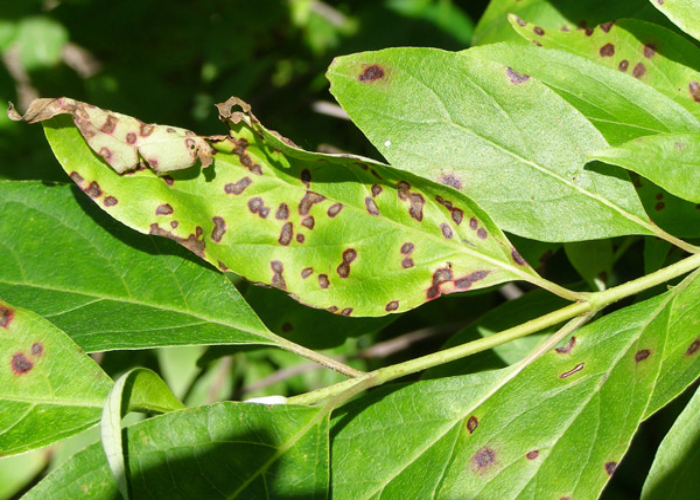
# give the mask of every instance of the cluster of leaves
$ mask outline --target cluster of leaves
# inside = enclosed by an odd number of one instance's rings
[[[440,498],[599,498],[643,422],[681,395],[689,401],[659,447],[641,497],[694,498],[699,395],[686,391],[700,375],[700,250],[691,240],[700,237],[700,194],[695,169],[700,168],[700,25],[697,0],[625,0],[604,8],[594,1],[492,0],[474,31],[471,48],[457,53],[429,48],[400,48],[358,53],[334,59],[327,74],[334,97],[389,164],[360,156],[307,151],[260,123],[248,104],[234,97],[217,106],[225,134],[205,135],[174,126],[153,124],[69,98],[36,100],[22,116],[10,107],[10,119],[42,123],[48,143],[72,184],[5,181],[0,188],[0,252],[0,357],[0,451],[4,456],[30,452],[99,425],[100,439],[56,465],[24,498]],[[434,330],[453,318],[471,319],[486,308],[490,311],[453,335],[438,353],[371,362],[383,337],[420,321]],[[288,367],[299,355],[331,370],[255,394],[252,384],[280,366]],[[421,14],[446,31],[461,29],[458,15],[450,25],[431,2],[395,2],[394,9]],[[120,364],[118,354],[155,348],[158,363],[147,357]],[[336,38],[311,29],[310,50],[320,52]],[[308,22],[317,2],[296,2],[295,19]],[[128,411],[162,414],[142,421],[120,421]],[[277,395],[258,403],[238,401],[243,395]],[[391,380],[421,372],[421,380],[388,385]],[[692,273],[665,292],[658,286]],[[34,469],[47,462],[33,451]],[[603,309],[625,298],[615,311]],[[248,286],[241,278],[270,288]]]

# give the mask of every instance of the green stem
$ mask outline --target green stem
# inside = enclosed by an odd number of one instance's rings
[[[281,348],[299,355],[325,367],[352,378],[359,378],[367,373],[357,370],[335,359],[328,357],[283,338],[284,337],[276,337],[275,339]]]
[[[700,253],[695,255],[653,273],[605,291],[587,294],[586,299],[570,305],[496,334],[435,353],[394,365],[382,368],[353,379],[287,399],[289,404],[313,404],[339,394],[358,384],[362,384],[367,388],[374,387],[404,376],[415,373],[481,352],[558,324],[578,316],[597,311],[621,299],[666,282],[700,267]]]

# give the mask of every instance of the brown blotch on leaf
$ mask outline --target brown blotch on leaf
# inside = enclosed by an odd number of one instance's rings
[[[383,78],[385,75],[383,68],[376,64],[368,66],[358,77],[359,82],[371,82]]]
[[[341,264],[337,268],[337,272],[340,277],[345,278],[349,277],[350,273],[350,264],[356,260],[357,256],[357,251],[351,248],[344,251],[342,256],[343,260]]]
[[[239,195],[243,193],[246,188],[252,184],[252,180],[247,176],[234,183],[228,183],[224,186],[224,190],[226,194],[230,194]]]
[[[527,22],[520,18],[519,16],[515,15],[514,14],[515,21],[516,19],[517,24],[523,27],[527,25]]]
[[[460,178],[453,174],[444,174],[439,176],[437,180],[442,184],[453,188],[461,191],[462,186],[462,182]]]
[[[141,123],[139,133],[141,137],[147,137],[152,134],[155,128],[155,124],[149,124]]]
[[[211,236],[212,240],[218,243],[220,242],[222,238],[226,231],[226,224],[223,218],[219,216],[215,216],[211,219],[214,223],[214,227],[212,230]]]
[[[153,235],[166,237],[175,241],[194,253],[201,258],[204,258],[205,245],[204,241],[198,239],[197,234],[190,234],[186,239],[175,235],[168,231],[159,227],[158,223],[151,223],[149,230],[149,234]],[[196,230],[197,233],[202,229],[198,227],[199,231]]]
[[[644,64],[642,63],[638,63],[634,68],[632,73],[635,78],[642,78],[646,73],[646,68]]]
[[[697,102],[700,102],[700,82],[696,81],[691,81],[689,84],[689,91],[692,99]]]
[[[353,310],[353,308],[349,307],[348,308],[344,308],[339,314],[345,317],[349,317],[351,314]]]
[[[385,307],[385,311],[390,312],[395,311],[398,309],[399,305],[399,301],[394,300],[387,303]]]
[[[538,35],[538,36],[542,36],[545,34],[544,30],[540,27],[539,26],[535,26],[533,29],[534,33]]]
[[[627,60],[623,60],[619,63],[618,68],[619,70],[623,72],[626,72],[629,66],[629,62]]]
[[[461,291],[469,290],[473,284],[485,278],[489,275],[491,271],[482,270],[473,272],[466,276],[455,280],[455,288]]]
[[[312,177],[310,171],[307,169],[303,169],[300,175],[302,183],[306,185],[307,189],[310,189],[310,184]]]
[[[174,221],[170,221],[170,224],[171,228],[175,229],[179,226],[179,222],[176,220],[172,220]]]
[[[399,181],[397,184],[397,195],[400,200],[404,201],[408,199],[408,195],[410,191],[411,187],[409,183],[405,181]]]
[[[530,76],[526,74],[518,72],[507,66],[506,71],[508,77],[513,84],[521,84],[529,80]]]
[[[408,255],[412,253],[414,249],[414,244],[410,242],[407,242],[402,245],[400,252],[405,255]]]
[[[307,267],[303,269],[302,268],[301,275],[302,279],[306,279],[313,274],[314,271],[312,267]]]
[[[174,184],[174,179],[169,175],[165,175],[160,178],[167,184],[165,185],[167,185],[172,187]]]
[[[449,210],[452,210],[453,206],[453,205],[450,201],[446,200],[440,196],[438,194],[435,198],[436,201],[443,206]]]
[[[101,196],[102,192],[98,183],[94,181],[89,184],[89,185],[84,191],[86,194],[92,198],[97,198]]]
[[[481,239],[483,240],[487,238],[488,234],[486,230],[483,228],[479,228],[477,231],[477,236]]]
[[[466,424],[466,428],[470,434],[474,434],[473,433],[478,426],[479,421],[478,420],[475,416],[470,416]]]
[[[655,197],[658,200],[662,200],[664,197],[663,193],[657,193]]]
[[[261,218],[265,219],[268,217],[270,209],[264,205],[264,200],[259,197],[253,197],[248,202],[248,207],[252,214],[256,214],[257,213]]]
[[[365,203],[367,210],[370,215],[376,216],[380,215],[380,213],[378,208],[373,198],[369,197],[365,197]]]
[[[319,194],[311,191],[306,191],[300,203],[298,208],[300,215],[304,216],[309,214],[310,210],[314,204],[317,204],[322,202],[326,199],[325,196]]]
[[[100,131],[106,134],[112,134],[114,131],[119,120],[113,115],[108,115],[106,121],[100,129]],[[128,143],[128,136],[127,141]]]
[[[488,447],[484,447],[477,451],[474,455],[471,460],[478,472],[483,472],[495,463],[496,458],[496,454],[494,450]]]
[[[244,138],[240,138],[238,139],[233,139],[234,144],[236,145],[232,151],[233,153],[237,155],[242,166],[246,168],[256,175],[262,175],[262,169],[260,165],[252,161],[252,159],[246,150],[248,146],[248,141]]]
[[[330,283],[327,275],[325,274],[319,274],[318,277],[318,282],[320,287],[324,289],[328,288]]]
[[[645,57],[650,59],[651,58],[655,55],[656,51],[656,49],[655,45],[651,44],[646,44],[644,47],[643,52]]]
[[[610,57],[614,56],[615,52],[615,47],[612,43],[608,43],[606,44],[600,48],[599,53],[601,57]]]
[[[43,345],[39,342],[35,342],[32,346],[30,351],[33,357],[38,357],[42,356],[44,350]]]
[[[301,223],[302,225],[303,226],[311,230],[315,227],[315,220],[313,216],[308,216],[303,219]]]
[[[446,239],[450,239],[453,238],[453,232],[449,225],[445,223],[441,223],[440,226],[443,235]]]
[[[170,204],[160,204],[156,209],[155,214],[158,215],[168,215],[173,214],[174,210]]]
[[[131,132],[126,135],[126,142],[129,144],[134,144],[136,141],[137,137],[135,133]]]
[[[619,463],[612,461],[605,463],[605,470],[607,474],[611,477],[612,477]]]
[[[196,226],[195,229],[195,235],[198,239],[199,238],[203,235],[203,228],[199,226]]]
[[[423,207],[425,203],[423,196],[420,194],[415,193],[411,193],[409,197],[410,199],[409,213],[411,217],[420,222],[423,218]]]
[[[327,214],[330,218],[334,218],[335,217],[340,213],[343,208],[343,204],[339,203],[335,203],[328,208]]]
[[[305,236],[302,234],[297,234],[296,237],[296,241],[301,244],[305,242]]]
[[[281,203],[283,204],[280,204],[277,210],[275,215],[276,219],[280,220],[284,220],[288,219],[289,215],[289,208],[287,204],[285,203]]]
[[[78,173],[74,171],[70,173],[70,178],[77,184],[81,184],[84,180],[82,176]]]
[[[572,369],[559,375],[559,378],[563,379],[567,378],[583,369],[585,365],[583,362],[578,364]]]
[[[331,306],[326,309],[328,312],[335,313],[338,311],[338,307],[336,306]]]
[[[613,21],[609,21],[611,22],[607,22],[600,24],[600,27],[603,32],[608,33],[612,28],[615,22]]]
[[[287,222],[281,227],[280,235],[278,241],[281,245],[285,246],[289,245],[292,240],[294,234],[293,229],[293,225],[291,222]]]
[[[287,333],[293,330],[294,329],[292,324],[288,322],[286,322],[281,325],[281,330],[283,333]]]
[[[440,268],[435,271],[433,275],[432,285],[428,289],[426,295],[428,300],[432,300],[440,297],[441,293],[440,289],[442,284],[446,282],[452,281],[453,277],[452,269],[448,268]]]
[[[8,330],[9,326],[14,318],[14,311],[6,307],[0,306],[0,327]]]
[[[514,262],[519,265],[522,266],[526,265],[527,263],[515,248],[513,248],[511,254],[511,256]]]
[[[555,349],[556,352],[560,354],[566,354],[570,352],[571,352],[575,345],[576,341],[576,337],[572,336],[567,343],[563,346]]]
[[[685,353],[686,356],[691,356],[698,352],[700,349],[700,339],[695,339],[690,345],[687,349]]]
[[[462,224],[463,218],[463,212],[461,209],[454,207],[451,211],[451,216],[454,222],[458,225]]]
[[[114,206],[118,204],[118,199],[113,196],[107,196],[103,201],[103,205],[106,207],[110,207]]]
[[[651,351],[648,349],[642,349],[644,350],[639,350],[635,355],[635,362],[638,363],[642,361],[647,359],[651,354]]]
[[[665,208],[665,203],[662,201],[655,203],[654,209],[657,211],[659,211]]]
[[[529,460],[533,460],[537,459],[539,455],[539,451],[537,450],[531,450],[526,454],[526,458]]]
[[[401,263],[402,268],[406,269],[410,268],[414,266],[414,262],[412,258],[408,257],[407,257],[403,259]]]
[[[22,353],[17,353],[12,356],[11,365],[12,369],[15,374],[20,375],[24,374],[28,372],[33,368],[34,364]]]
[[[470,218],[469,225],[470,229],[475,230],[478,228],[478,222],[476,218],[475,217],[471,217],[473,218]]]
[[[286,283],[283,274],[284,268],[282,262],[278,260],[274,260],[270,262],[270,266],[273,272],[273,276],[271,282],[271,286],[281,289],[286,289]]]
[[[591,37],[594,32],[594,28],[585,28],[584,32],[587,37]]]

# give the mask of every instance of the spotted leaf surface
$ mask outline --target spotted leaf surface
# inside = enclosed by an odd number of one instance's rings
[[[401,168],[459,189],[483,206],[501,228],[525,237],[547,241],[575,241],[627,234],[648,234],[653,231],[631,183],[625,174],[597,168],[584,168],[588,154],[607,142],[583,115],[543,84],[504,65],[482,59],[472,52],[452,53],[431,49],[390,49],[381,51],[356,54],[336,59],[328,73],[334,95],[361,129],[388,160]]]
[[[642,137],[616,147],[592,154],[591,159],[598,160],[623,167],[638,173],[672,193],[686,200],[696,203],[700,203],[700,127],[697,134],[664,134]]]
[[[312,500],[326,499],[328,488],[328,416],[322,409],[288,405],[273,406],[227,402],[165,414],[128,427],[126,441],[133,498],[202,498],[259,499],[302,498]],[[56,500],[120,498],[101,446],[97,443],[76,454],[50,474],[23,498],[27,499]]]
[[[516,16],[510,16],[511,24],[522,36],[536,44],[548,48],[555,48],[569,51],[593,60],[598,64],[612,68],[668,95],[696,116],[700,118],[700,72],[692,68],[700,68],[700,49],[690,41],[661,26],[637,20],[621,20],[614,23],[607,23],[591,29],[566,32],[545,29]]]
[[[700,19],[697,14],[700,10],[700,3],[696,0],[649,0],[651,4],[668,17],[671,21],[697,40],[700,40]]]
[[[574,340],[559,350],[552,351],[517,373],[513,367],[498,371],[421,382],[399,388],[381,389],[351,404],[347,413],[337,417],[332,456],[342,458],[341,466],[333,468],[333,487],[335,499],[470,498],[502,500],[529,498],[597,498],[625,453],[640,422],[680,393],[700,374],[700,342],[698,338],[700,281],[694,276],[666,294],[607,315],[574,333]]]
[[[12,120],[23,120],[30,123],[41,122],[63,114],[72,115],[73,121],[91,149],[113,168],[118,174],[147,166],[159,173],[188,168],[200,160],[203,168],[211,164],[211,147],[204,139],[185,129],[154,124],[146,124],[137,119],[125,115],[104,110],[92,105],[64,97],[55,99],[38,99],[33,101],[23,118],[10,106],[8,114]]]
[[[0,186],[0,220],[13,222],[0,225],[0,296],[11,297],[14,304],[36,311],[66,332],[83,350],[92,351],[200,344],[258,344],[275,345],[277,341],[227,279],[216,271],[191,260],[191,255],[173,242],[137,234],[112,219],[90,202],[87,196],[74,187],[57,185],[49,186],[39,182],[2,182]],[[102,196],[102,202],[117,198]],[[94,155],[82,142],[89,156]]]
[[[141,232],[172,239],[223,270],[229,269],[252,281],[282,289],[307,304],[346,316],[377,316],[408,310],[443,294],[480,288],[516,279],[542,282],[485,212],[472,201],[454,190],[364,159],[310,153],[291,146],[259,125],[252,115],[238,112],[231,115],[229,108],[227,116],[232,134],[211,139],[218,151],[213,164],[205,173],[195,168],[159,178],[150,168],[121,177],[87,147],[78,130],[59,121],[47,124],[46,134],[57,158],[74,181],[114,218]],[[107,198],[116,198],[118,203],[106,203]]]
[[[0,429],[0,456],[22,453],[54,442],[77,433],[93,425],[99,421],[103,403],[112,385],[110,378],[63,332],[51,323],[32,312],[17,307],[0,300]]]
[[[684,238],[700,237],[700,204],[688,202],[669,193],[654,183],[638,176],[634,182],[641,200],[647,211],[654,222],[665,231]]]

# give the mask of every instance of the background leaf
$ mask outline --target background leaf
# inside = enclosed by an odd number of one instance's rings
[[[4,243],[0,248],[0,296],[12,297],[14,303],[31,309],[49,319],[66,332],[86,351],[92,351],[172,345],[253,343],[275,345],[274,338],[226,278],[216,272],[190,260],[190,254],[171,242],[136,234],[115,222],[91,204],[82,193],[67,186],[49,186],[36,182],[13,183],[4,181],[0,186],[0,218],[14,224],[0,224],[0,237]]]
[[[103,402],[112,385],[110,378],[64,333],[46,320],[31,312],[0,301],[0,357],[3,363],[0,373],[0,454],[7,455],[22,453],[51,443],[79,432],[95,424],[99,419]]]
[[[608,279],[612,272],[612,267],[614,263],[614,255],[612,242],[609,240],[593,240],[595,241],[570,243],[564,245],[565,251],[570,263],[588,284],[592,291],[599,291],[604,290],[607,286]]]

